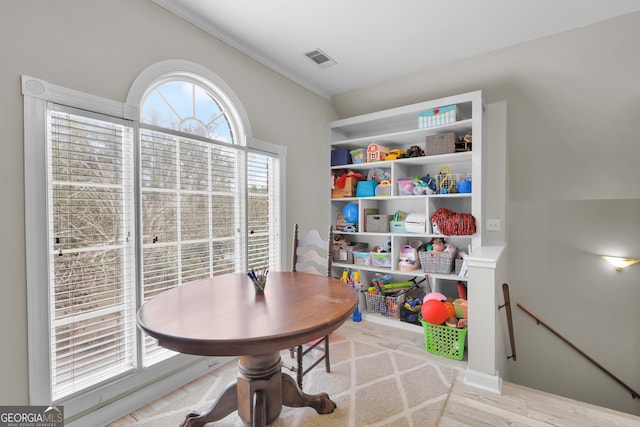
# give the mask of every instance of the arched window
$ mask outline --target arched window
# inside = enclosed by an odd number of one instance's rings
[[[213,140],[235,144],[240,143],[234,139],[234,128],[237,128],[236,119],[227,112],[227,107],[216,99],[216,94],[194,81],[187,81],[184,76],[180,80],[161,82],[152,87],[146,94],[141,107],[140,122],[146,124],[174,130]]]
[[[258,187],[277,196],[273,183],[263,180],[275,172],[272,159],[249,152],[246,147],[242,122],[234,107],[214,84],[181,73],[159,79],[144,94],[140,107],[140,171],[142,254],[142,288],[144,300],[179,284],[220,274],[246,270],[248,264],[268,263],[269,242],[261,246],[261,251],[247,252],[248,235],[246,218],[255,223],[273,215],[268,204],[260,203],[259,198],[252,197],[249,209],[246,202]],[[173,354],[155,345],[155,341],[148,336],[145,345],[145,361],[151,363]]]
[[[66,418],[89,412],[109,401],[138,398],[145,403],[144,386],[162,379],[168,371],[177,376],[206,372],[211,360],[195,362],[192,357],[162,350],[136,328],[136,313],[140,303],[162,291],[198,279],[265,266],[278,271],[281,257],[280,175],[285,153],[281,147],[252,138],[248,118],[235,94],[217,76],[202,67],[183,61],[166,61],[147,68],[135,81],[125,103],[108,100],[49,84],[41,80],[23,76],[25,112],[25,199],[27,243],[30,403],[47,405],[53,402],[64,405]],[[102,424],[98,419],[86,422],[87,426]]]

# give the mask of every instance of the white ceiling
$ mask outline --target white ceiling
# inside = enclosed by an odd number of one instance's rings
[[[333,95],[528,41],[592,24],[597,22],[640,10],[640,1],[632,0],[344,0],[152,0],[167,9],[301,85],[326,98]],[[322,69],[304,54],[319,48],[335,61],[336,65]]]

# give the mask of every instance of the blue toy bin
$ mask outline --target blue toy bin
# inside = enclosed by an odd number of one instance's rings
[[[356,197],[371,197],[375,196],[375,190],[377,186],[377,181],[373,180],[366,180],[362,181],[359,181],[356,188]]]
[[[339,166],[344,165],[351,164],[351,152],[347,149],[335,149],[331,151],[331,166]]]

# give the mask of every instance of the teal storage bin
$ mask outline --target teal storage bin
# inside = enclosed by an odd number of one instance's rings
[[[371,197],[375,196],[375,190],[378,183],[374,180],[365,180],[363,181],[359,181],[356,188],[356,197]]]
[[[393,233],[406,233],[406,225],[405,221],[390,221],[390,232]]]

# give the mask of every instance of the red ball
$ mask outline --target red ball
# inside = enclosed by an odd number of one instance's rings
[[[426,301],[422,306],[421,311],[422,316],[426,322],[439,325],[444,323],[449,317],[449,311],[444,303],[434,299]]]

